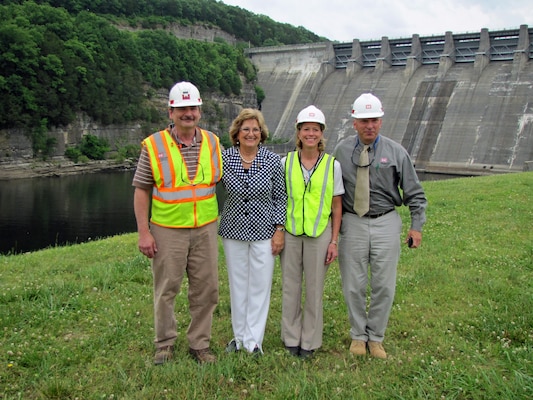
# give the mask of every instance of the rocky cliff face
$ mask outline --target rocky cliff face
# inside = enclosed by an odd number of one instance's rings
[[[164,127],[167,121],[167,99],[168,94],[166,90],[160,90],[153,101],[156,108],[161,110],[162,122],[158,124],[150,125],[139,121],[125,125],[110,125],[104,126],[93,120],[84,114],[78,114],[74,122],[65,127],[55,127],[49,131],[49,135],[56,139],[56,145],[51,158],[62,157],[68,147],[73,147],[80,143],[83,137],[89,134],[107,140],[112,150],[116,150],[123,146],[132,144],[137,145],[146,137],[153,132]],[[243,84],[243,88],[240,96],[226,97],[214,94],[202,94],[203,99],[201,127],[209,130],[221,136],[226,134],[232,121],[242,109],[248,107],[257,108],[257,100],[253,84]],[[14,129],[10,130],[0,130],[0,163],[4,164],[13,162],[30,161],[34,159],[31,142],[27,135],[21,130]]]
[[[177,23],[172,23],[165,29],[172,33],[178,38],[183,39],[190,39],[213,42],[217,39],[222,39],[230,44],[236,44],[237,40],[234,36],[223,31],[219,28],[206,24],[184,25]],[[117,27],[122,30],[133,31],[139,30],[142,28],[138,28],[122,25]]]

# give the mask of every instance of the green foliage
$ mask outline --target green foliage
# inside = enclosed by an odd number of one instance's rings
[[[77,162],[80,163],[88,163],[90,160],[87,156],[82,154],[78,159]]]
[[[83,137],[81,144],[77,146],[69,147],[65,150],[65,156],[74,162],[87,162],[90,160],[101,160],[105,159],[105,153],[109,151],[110,147],[105,139],[101,139],[96,136],[90,134]]]
[[[46,119],[40,120],[40,125],[34,127],[31,132],[31,136],[33,148],[34,156],[39,157],[44,160],[48,158],[53,152],[54,148],[57,143],[57,139],[48,135],[47,123]]]
[[[139,158],[140,152],[141,151],[140,146],[131,144],[129,144],[119,148],[118,151],[117,159],[121,161],[125,160],[126,159],[131,159],[135,160]]]
[[[65,156],[75,163],[79,161],[79,160],[82,155],[82,153],[78,146],[74,146],[76,147],[68,147],[65,151]]]
[[[97,136],[88,134],[88,135],[83,136],[82,141],[79,148],[82,154],[93,160],[101,160],[105,159],[105,153],[110,150],[108,143],[105,139],[98,138]]]
[[[475,178],[466,178],[423,183],[429,201],[428,216],[421,248],[412,250],[403,247],[399,264],[396,295],[384,345],[390,356],[387,360],[351,356],[348,351],[350,340],[348,320],[337,262],[329,267],[324,290],[324,344],[309,361],[302,361],[287,354],[280,339],[281,297],[281,271],[278,262],[274,271],[271,301],[264,343],[265,356],[256,359],[245,353],[227,354],[224,349],[232,334],[229,289],[223,249],[219,247],[220,300],[214,315],[211,345],[218,358],[217,364],[199,366],[188,356],[187,327],[190,322],[187,294],[188,282],[184,280],[175,308],[179,334],[176,343],[174,360],[163,366],[153,367],[153,337],[152,278],[150,262],[138,252],[136,233],[76,245],[60,247],[20,255],[0,256],[0,382],[4,399],[306,399],[380,399],[508,399],[512,400],[531,399],[533,392],[533,288],[532,274],[533,176],[531,172]],[[408,211],[403,206],[404,236],[408,228]]]
[[[281,44],[274,39],[270,38],[268,38],[268,40],[267,38],[263,44],[264,47],[269,47],[278,46]]]
[[[258,24],[246,20],[253,16],[237,7],[229,7],[213,0],[191,1],[144,1],[134,2],[123,0],[108,2],[72,1],[25,2],[5,1],[0,6],[0,121],[0,129],[19,128],[27,132],[34,142],[34,152],[44,156],[54,147],[53,140],[45,137],[43,129],[71,124],[77,114],[84,113],[102,124],[121,124],[133,121],[157,122],[162,118],[149,102],[149,91],[145,87],[169,89],[177,80],[188,80],[194,82],[202,92],[218,92],[227,95],[240,95],[242,88],[241,75],[249,83],[256,79],[256,69],[244,55],[243,44],[233,46],[220,39],[213,43],[178,39],[167,31],[159,30],[178,20],[183,24],[210,21],[221,21],[221,28],[259,45],[263,39],[251,40],[246,37],[248,31],[234,31],[244,26],[260,30]],[[119,29],[109,21],[119,21],[121,17],[136,18],[143,21],[154,20],[150,27],[155,30],[131,32]],[[264,21],[267,26],[279,26],[272,21]],[[40,127],[35,135],[35,125]]]
[[[227,95],[234,94],[239,95],[242,87],[240,76],[239,66],[249,72],[250,61],[245,58],[243,53],[235,47],[222,43],[210,43],[192,40],[178,40],[169,32],[155,30],[157,31],[140,31],[132,36],[136,47],[144,50],[139,52],[138,69],[148,81],[155,87],[171,87],[176,81],[185,80],[194,82],[201,91],[219,91]],[[255,75],[251,76],[255,80]]]
[[[0,27],[0,70],[4,84],[0,88],[0,128],[24,128],[28,131],[45,119],[48,127],[63,126],[71,122],[77,112],[83,111],[103,124],[120,123],[133,120],[137,109],[141,107],[143,98],[141,74],[127,62],[135,59],[134,49],[130,47],[130,34],[120,32],[103,19],[84,11],[74,18],[63,9],[27,2],[20,5],[0,6],[0,13],[3,23]]]
[[[254,87],[256,93],[257,101],[258,105],[261,106],[262,102],[265,98],[265,93],[264,91],[260,86],[256,85]]]
[[[232,147],[233,145],[230,137],[227,133],[220,136],[220,142],[223,147],[224,148],[226,149]]]
[[[46,2],[54,7],[63,7],[71,13],[77,13],[83,10],[89,10],[95,14],[126,18],[131,21],[133,26],[141,24],[144,29],[153,29],[178,21],[183,24],[204,23],[215,26],[245,42],[257,46],[263,46],[267,43],[285,44],[308,43],[317,42],[324,39],[302,27],[295,27],[288,24],[275,22],[267,16],[254,14],[239,7],[229,6],[220,1],[214,0],[123,0],[105,1],[83,0],[50,0]]]

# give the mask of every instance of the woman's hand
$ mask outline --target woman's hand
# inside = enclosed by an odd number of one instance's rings
[[[330,242],[328,246],[326,258],[325,263],[327,265],[331,264],[337,258],[338,254],[337,243],[333,241],[331,242]]]
[[[272,254],[275,256],[279,255],[282,250],[283,250],[284,244],[284,239],[285,231],[280,230],[276,230],[272,238],[271,242],[272,250]]]

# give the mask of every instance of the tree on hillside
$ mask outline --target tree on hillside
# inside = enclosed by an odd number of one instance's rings
[[[242,47],[230,45],[224,42],[209,43],[191,40],[181,40],[162,30],[131,32],[119,30],[106,19],[85,10],[70,15],[65,9],[30,2],[0,6],[0,124],[0,128],[23,128],[37,145],[36,151],[44,155],[47,151],[40,147],[54,145],[47,138],[47,129],[53,126],[63,126],[72,122],[77,113],[83,112],[103,124],[120,124],[136,120],[152,121],[157,114],[145,100],[143,85],[166,89],[179,80],[190,80],[203,90],[238,95],[242,89],[241,74],[251,82],[255,79],[255,69],[243,53]],[[72,1],[67,5],[78,10],[81,3]],[[113,3],[122,4],[122,0]]]
[[[84,11],[88,11],[96,14],[128,19],[136,23],[146,19],[159,18],[159,23],[179,21],[184,24],[204,23],[210,25],[215,26],[245,42],[257,46],[262,46],[268,42],[279,44],[288,44],[309,43],[323,41],[324,39],[302,27],[295,27],[291,25],[277,22],[264,15],[257,15],[239,7],[224,4],[223,1],[213,0],[111,0],[104,1],[85,0],[36,0],[36,4],[47,4],[53,7],[61,7],[74,14]],[[20,3],[20,1],[3,1],[3,4]]]

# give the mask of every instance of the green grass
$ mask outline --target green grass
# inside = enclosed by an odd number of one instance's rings
[[[514,174],[431,182],[424,182],[429,203],[422,247],[416,250],[403,249],[399,267],[397,292],[385,342],[390,359],[353,358],[349,353],[349,327],[337,264],[329,269],[326,283],[324,345],[312,360],[301,361],[286,354],[280,339],[281,277],[279,265],[275,271],[271,306],[264,345],[265,355],[258,360],[243,354],[224,354],[224,347],[232,336],[227,278],[222,249],[220,260],[220,301],[215,313],[212,346],[219,359],[215,365],[198,366],[187,354],[185,331],[189,321],[185,283],[176,303],[179,331],[174,362],[158,367],[152,366],[153,346],[152,282],[149,261],[138,253],[135,233],[98,241],[18,255],[0,256],[0,399],[387,399],[533,399],[533,173]],[[405,232],[408,227],[407,210],[401,209]]]

